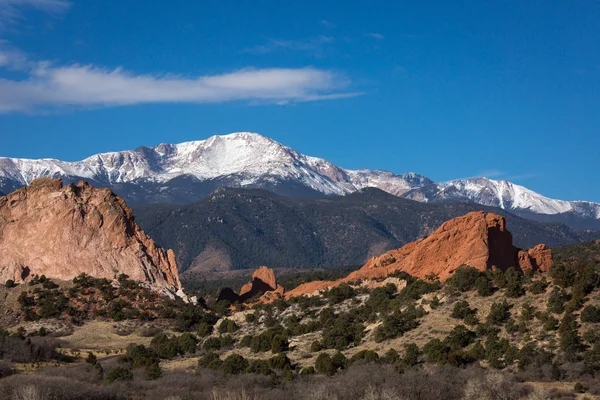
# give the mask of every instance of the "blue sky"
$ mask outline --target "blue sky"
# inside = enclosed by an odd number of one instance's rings
[[[417,171],[437,181],[481,175],[499,179],[508,179],[551,197],[599,201],[600,103],[600,3],[594,0],[464,1],[346,1],[342,7],[340,1],[136,1],[0,0],[0,156],[77,160],[98,152],[113,151],[166,142],[174,143],[238,131],[254,131],[273,138],[304,153],[325,158],[346,168],[380,168],[398,172]]]

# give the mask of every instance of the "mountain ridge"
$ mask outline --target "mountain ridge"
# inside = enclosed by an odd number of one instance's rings
[[[592,234],[578,233],[559,223],[540,223],[524,219],[500,209],[468,203],[438,204],[422,203],[400,198],[376,188],[366,188],[348,195],[319,198],[287,198],[265,190],[222,188],[203,200],[188,205],[158,204],[134,208],[136,219],[142,228],[161,246],[175,250],[180,271],[190,270],[205,273],[211,270],[246,269],[265,265],[278,268],[301,267],[334,267],[363,264],[367,259],[403,245],[429,234],[445,221],[474,211],[492,212],[505,216],[518,247],[529,248],[541,242],[551,247],[591,240],[597,237]]]
[[[219,187],[237,187],[262,188],[293,197],[312,197],[347,194],[369,187],[376,187],[394,195],[424,202],[445,202],[468,201],[483,205],[497,207],[528,217],[552,216],[551,220],[568,223],[576,229],[600,229],[600,203],[581,201],[567,201],[552,199],[510,182],[479,177],[437,183],[422,175],[412,172],[397,175],[389,171],[364,169],[352,170],[340,167],[324,159],[305,155],[262,135],[249,132],[239,132],[226,135],[216,135],[204,140],[185,142],[178,144],[162,144],[152,147],[143,146],[133,150],[97,154],[80,161],[66,162],[54,159],[38,159],[0,158],[0,191],[8,193],[38,177],[63,178],[66,182],[85,179],[94,185],[109,187],[133,205],[165,202],[190,203],[201,199]]]

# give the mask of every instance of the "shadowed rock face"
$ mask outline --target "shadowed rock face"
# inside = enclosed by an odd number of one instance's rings
[[[217,301],[225,300],[232,303],[239,302],[243,302],[252,298],[258,295],[262,295],[259,301],[264,302],[269,302],[274,300],[278,297],[283,296],[284,292],[284,288],[280,285],[277,284],[274,271],[272,269],[265,266],[261,266],[253,272],[251,281],[242,286],[239,295],[229,288],[223,288],[220,292]]]
[[[165,251],[161,248],[139,228],[130,209],[123,200],[107,189],[97,189],[84,182],[64,187],[61,180],[41,178],[5,197],[0,197],[0,282],[10,279],[21,281],[34,274],[62,280],[70,280],[83,273],[96,277],[111,279],[123,273],[136,280],[146,283],[155,290],[173,295],[179,291],[182,295],[175,257],[172,250]]]
[[[493,268],[506,269],[514,267],[520,270],[529,269],[547,271],[552,262],[551,252],[543,245],[539,245],[525,252],[512,245],[512,234],[507,230],[504,218],[491,213],[487,215],[483,212],[472,212],[463,216],[447,221],[429,236],[408,244],[398,249],[387,252],[380,256],[371,258],[362,268],[337,281],[320,281],[304,284],[286,294],[286,298],[308,294],[344,283],[365,279],[383,278],[396,271],[402,271],[422,279],[432,273],[444,281],[450,277],[459,266],[465,264],[482,271]]]

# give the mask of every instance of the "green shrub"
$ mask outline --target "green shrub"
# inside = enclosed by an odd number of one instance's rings
[[[219,338],[215,337],[209,337],[204,341],[202,347],[206,350],[219,350],[221,347],[221,341]]]
[[[171,359],[176,357],[185,353],[181,348],[176,337],[170,339],[167,335],[163,333],[158,335],[151,340],[150,346],[156,353],[160,358],[165,359]]]
[[[336,371],[339,370],[344,369],[347,367],[348,361],[346,357],[340,352],[338,351],[332,358],[332,362],[334,367]]]
[[[464,300],[463,300],[456,302],[453,308],[451,315],[452,318],[460,319],[464,319],[476,313],[476,309],[471,309],[468,302]]]
[[[289,346],[289,342],[288,342],[287,338],[282,335],[275,335],[272,340],[271,345],[271,351],[273,354],[277,354],[288,350]]]
[[[155,380],[161,377],[162,375],[162,371],[158,362],[156,362],[149,365],[145,368],[145,376],[147,380]]]
[[[484,276],[481,276],[477,278],[475,282],[475,286],[477,290],[478,295],[482,297],[487,297],[492,295],[493,293],[492,287],[489,280]]]
[[[373,362],[378,361],[379,357],[378,353],[372,350],[361,350],[353,355],[349,361],[353,363],[358,361]]]
[[[347,299],[349,299],[355,296],[355,290],[349,285],[344,283],[338,286],[332,288],[325,293],[324,292],[324,297],[328,299],[332,304],[336,304],[341,302]]]
[[[289,358],[283,353],[280,353],[273,357],[269,360],[269,364],[270,368],[278,370],[282,370],[286,368],[287,367],[291,368],[291,362]]]
[[[5,287],[9,289],[15,287],[16,285],[14,281],[10,279],[6,281],[5,286]]]
[[[448,347],[439,339],[435,338],[426,343],[423,347],[423,352],[428,362],[437,363],[444,363],[447,359],[447,355],[449,351]]]
[[[359,345],[364,333],[364,328],[362,324],[358,322],[355,322],[355,318],[349,314],[345,313],[340,315],[328,326],[324,327],[322,343],[325,348],[334,348],[341,351],[351,345]]]
[[[260,374],[269,376],[270,375],[274,375],[275,373],[271,368],[269,365],[269,361],[265,360],[257,359],[256,360],[252,360],[248,368],[248,372],[251,373]]]
[[[492,367],[498,369],[502,369],[513,362],[518,355],[513,347],[511,349],[510,343],[505,339],[500,339],[497,334],[490,334],[486,340],[485,346],[486,358]]]
[[[547,305],[547,310],[555,314],[562,314],[565,309],[565,304],[570,298],[567,292],[557,287],[555,287],[550,294]]]
[[[269,329],[252,338],[250,344],[250,348],[253,353],[264,352],[272,350],[273,340],[275,336],[279,335],[283,337],[287,342],[287,337],[283,336],[284,330],[281,325],[277,325]]]
[[[248,361],[242,356],[234,353],[230,355],[222,361],[221,367],[221,371],[226,374],[235,375],[245,372],[249,365]]]
[[[422,353],[417,345],[413,343],[405,344],[405,354],[403,359],[403,363],[408,367],[413,367],[419,363],[419,358]]]
[[[382,325],[376,328],[374,336],[376,342],[381,342],[388,339],[391,339],[404,334],[406,332],[416,328],[418,324],[415,313],[396,311],[392,314],[384,318]]]
[[[462,348],[466,347],[472,343],[476,337],[475,332],[471,331],[463,325],[456,325],[444,340],[445,345],[447,345],[450,349],[450,351],[455,351]]]
[[[239,345],[242,347],[250,347],[251,343],[253,337],[250,335],[246,335],[240,340]]]
[[[581,313],[581,321],[585,323],[599,323],[600,321],[600,308],[592,305],[589,305],[585,307]]]
[[[177,341],[177,345],[181,352],[186,353],[194,354],[196,352],[197,344],[197,340],[195,336],[190,333],[186,332],[179,336],[172,339]]]
[[[588,350],[584,355],[583,361],[586,372],[590,373],[592,375],[597,375],[600,371],[600,343],[596,343],[591,350]]]
[[[460,265],[454,273],[450,278],[446,280],[446,284],[453,287],[461,292],[465,292],[474,289],[477,278],[480,276],[480,271],[472,267],[465,265]]]
[[[546,314],[545,318],[543,318],[543,329],[546,331],[553,331],[558,329],[558,325],[559,321],[551,315],[550,314]]]
[[[90,364],[93,365],[95,365],[97,362],[97,358],[92,352],[88,352],[88,354],[85,361]]]
[[[546,290],[549,285],[545,277],[541,279],[532,281],[532,282],[529,287],[529,290],[532,294],[537,295],[545,293]]]
[[[323,349],[323,345],[317,340],[316,340],[311,343],[310,351],[313,352],[318,352],[322,350]]]
[[[397,364],[401,359],[400,355],[395,349],[391,348],[384,355],[381,359],[384,363],[391,364]]]
[[[104,377],[105,382],[110,383],[117,381],[129,381],[133,380],[133,375],[131,370],[121,367],[114,367],[107,372]]]
[[[510,316],[509,308],[510,310],[510,306],[505,300],[501,303],[493,303],[487,317],[487,322],[491,324],[502,325]]]
[[[584,340],[589,343],[593,345],[597,343],[600,343],[600,331],[596,330],[589,330],[585,332],[584,331],[583,338]]]
[[[219,370],[220,369],[223,362],[216,353],[212,352],[208,352],[202,357],[198,360],[198,366],[197,364],[198,369],[203,368],[207,368],[215,370]]]
[[[315,369],[317,373],[325,375],[330,376],[334,375],[336,371],[332,360],[330,356],[325,353],[321,353],[317,358],[315,364]]]
[[[585,393],[587,390],[585,386],[580,382],[576,382],[573,389],[575,393]]]
[[[577,353],[582,350],[582,347],[577,328],[577,323],[573,314],[566,313],[560,323],[558,331],[560,340],[560,347],[568,361],[577,361]]]
[[[238,330],[239,328],[235,322],[231,320],[227,319],[224,319],[220,324],[218,328],[218,332],[222,334],[227,333],[232,333]]]
[[[312,366],[307,366],[309,367],[302,368],[301,372],[300,370],[300,375],[303,376],[307,376],[314,375],[315,373],[315,368]]]
[[[154,349],[146,347],[143,345],[130,344],[127,348],[127,356],[131,359],[134,368],[146,367],[152,364],[157,364],[159,361],[159,357],[157,353]]]
[[[499,288],[505,288],[507,283],[504,271],[500,269],[496,269],[491,271],[492,280],[495,286]]]
[[[576,271],[572,268],[561,263],[555,263],[549,268],[549,273],[554,283],[564,288],[570,287],[575,282],[576,276]]]
[[[521,275],[517,272],[515,268],[511,267],[506,270],[505,274],[506,284],[506,293],[507,297],[514,298],[520,297],[524,295],[525,291],[522,285]]]
[[[206,322],[201,322],[198,327],[198,336],[201,337],[205,337],[210,335],[213,331],[213,326],[209,324]]]

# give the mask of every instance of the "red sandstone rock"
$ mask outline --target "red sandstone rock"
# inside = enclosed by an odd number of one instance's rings
[[[422,279],[431,274],[437,275],[442,282],[449,278],[460,265],[466,264],[482,271],[491,268],[499,268],[506,271],[509,267],[538,269],[545,272],[551,263],[551,252],[543,245],[539,245],[522,255],[512,244],[512,234],[507,230],[504,218],[491,213],[487,215],[483,212],[472,212],[464,216],[447,221],[428,237],[410,243],[399,249],[390,251],[380,256],[372,258],[360,269],[337,281],[318,281],[304,284],[285,294],[286,298],[314,293],[341,284],[367,279],[384,278],[396,271],[403,271]]]
[[[522,250],[518,252],[519,264],[522,270],[531,269],[535,271],[538,270],[542,272],[547,272],[552,264],[552,257],[551,250],[543,244],[540,244],[528,250]]]
[[[268,292],[279,291],[283,294],[283,287],[277,284],[274,272],[272,269],[265,266],[261,266],[252,273],[252,281],[244,285],[241,289],[239,294],[241,301],[244,301],[260,294],[261,295]]]
[[[258,301],[266,303],[271,302],[278,298],[282,298],[284,294],[284,288],[280,285],[277,284],[274,271],[266,266],[261,266],[253,272],[251,281],[243,285],[238,296],[231,288],[224,288],[220,291],[217,301],[226,300],[232,303],[243,302],[260,295]]]
[[[141,230],[135,221],[132,212],[123,200],[107,189],[95,188],[84,182],[64,187],[61,180],[42,178],[34,181],[28,186],[4,197],[0,197],[0,283],[11,278],[21,282],[28,275],[36,274],[62,280],[70,280],[83,273],[96,277],[112,279],[123,273],[136,280],[149,284],[153,289],[166,293],[174,294],[179,291],[183,296],[173,250],[165,251]]]

